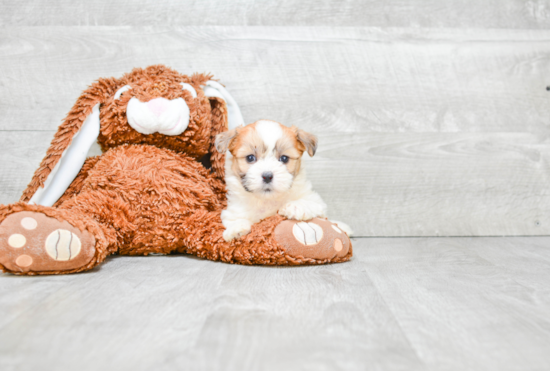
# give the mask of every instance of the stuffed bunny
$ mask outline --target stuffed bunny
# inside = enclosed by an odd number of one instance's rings
[[[281,265],[316,264],[347,261],[353,255],[350,239],[335,224],[323,219],[300,222],[273,216],[253,226],[250,234],[229,242],[224,241],[220,214],[226,205],[224,177],[224,155],[214,150],[214,139],[217,134],[244,124],[238,105],[224,87],[205,74],[183,75],[161,64],[143,69],[138,68],[118,79],[108,78],[99,79],[82,93],[58,130],[41,164],[18,203],[0,206],[0,267],[3,271],[18,274],[65,274],[91,270],[111,254],[132,255],[165,254],[176,252],[193,254],[203,258],[231,263]],[[89,149],[97,140],[104,153],[99,156],[86,158]]]

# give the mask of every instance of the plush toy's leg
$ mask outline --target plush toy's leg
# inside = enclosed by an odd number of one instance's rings
[[[334,263],[348,261],[352,255],[352,244],[348,236],[336,224],[324,219],[316,218],[306,222],[300,222],[292,220],[286,220],[279,215],[268,218],[252,226],[251,233],[228,242],[223,239],[222,235],[224,230],[219,213],[197,212],[186,223],[193,226],[194,233],[185,237],[185,246],[179,250],[212,260],[219,260],[230,263],[272,265],[293,265]]]
[[[104,260],[108,253],[108,242],[100,225],[89,217],[69,211],[19,202],[15,204],[0,207],[0,269],[6,272],[29,275],[42,274],[59,274],[74,273],[89,270]]]

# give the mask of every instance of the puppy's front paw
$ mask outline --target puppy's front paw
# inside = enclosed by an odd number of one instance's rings
[[[322,205],[318,205],[314,203],[308,202],[302,202],[300,200],[287,203],[287,204],[277,212],[288,219],[301,220],[309,220],[316,217],[324,217],[324,210]]]
[[[240,237],[249,233],[251,229],[251,223],[246,220],[238,220],[227,227],[225,231],[223,232],[223,236],[224,240],[228,242],[236,238]]]

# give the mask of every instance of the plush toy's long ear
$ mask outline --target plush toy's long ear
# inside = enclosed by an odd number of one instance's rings
[[[212,166],[212,170],[217,177],[223,180],[225,173],[224,166],[225,158],[225,154],[216,150],[215,145],[215,139],[218,134],[235,128],[244,125],[244,121],[239,106],[226,89],[220,84],[214,81],[208,81],[203,88],[205,95],[210,98],[210,102],[212,110],[212,121],[211,143],[209,151],[211,155],[210,159]]]
[[[238,105],[234,99],[224,87],[220,83],[211,80],[207,81],[204,87],[204,92],[206,96],[211,98],[215,97],[220,98],[226,103],[227,111],[227,121],[229,130],[233,129],[239,126],[245,126],[244,120],[242,114]]]
[[[21,201],[47,206],[53,205],[63,194],[77,175],[82,167],[89,149],[98,137],[100,128],[99,111],[99,106],[115,93],[117,86],[116,79],[100,79],[89,88],[80,96],[62,124],[60,125],[40,166],[36,171],[31,181],[21,197]]]

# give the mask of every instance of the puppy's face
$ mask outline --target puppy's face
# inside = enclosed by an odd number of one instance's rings
[[[293,127],[289,128],[273,121],[261,120],[255,123],[219,134],[216,138],[216,147],[219,152],[224,153],[229,150],[233,156],[231,168],[234,174],[240,178],[243,188],[249,192],[264,196],[272,196],[289,190],[292,186],[294,178],[299,172],[301,165],[301,159],[303,152],[307,150],[309,155],[313,156],[316,150],[317,140],[315,136]]]

